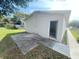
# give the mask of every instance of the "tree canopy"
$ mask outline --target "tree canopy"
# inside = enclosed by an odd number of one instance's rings
[[[0,0],[0,15],[8,15],[15,12],[16,11],[18,6],[23,7],[27,7],[30,1],[31,2],[34,0]],[[17,7],[16,8],[16,6],[17,6]]]

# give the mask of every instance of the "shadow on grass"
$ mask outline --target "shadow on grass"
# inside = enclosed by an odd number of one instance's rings
[[[42,45],[39,45],[39,46],[35,48],[29,52],[25,55],[23,55],[17,47],[12,49],[7,52],[7,55],[3,56],[3,59],[71,59],[55,51],[51,50],[51,49],[46,47]]]

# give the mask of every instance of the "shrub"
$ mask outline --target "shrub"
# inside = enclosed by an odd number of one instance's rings
[[[9,29],[17,29],[14,24],[6,24],[5,27]]]
[[[4,23],[0,23],[0,27],[4,27]]]
[[[16,22],[17,25],[21,25],[21,21],[19,20],[17,21]]]

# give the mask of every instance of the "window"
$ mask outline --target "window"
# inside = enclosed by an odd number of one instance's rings
[[[52,37],[56,38],[57,27],[57,23],[59,22],[55,21],[50,21],[50,37]]]

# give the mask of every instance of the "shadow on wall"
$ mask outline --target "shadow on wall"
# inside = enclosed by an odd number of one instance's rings
[[[67,30],[66,30],[63,36],[63,38],[62,43],[66,45],[67,45]]]

